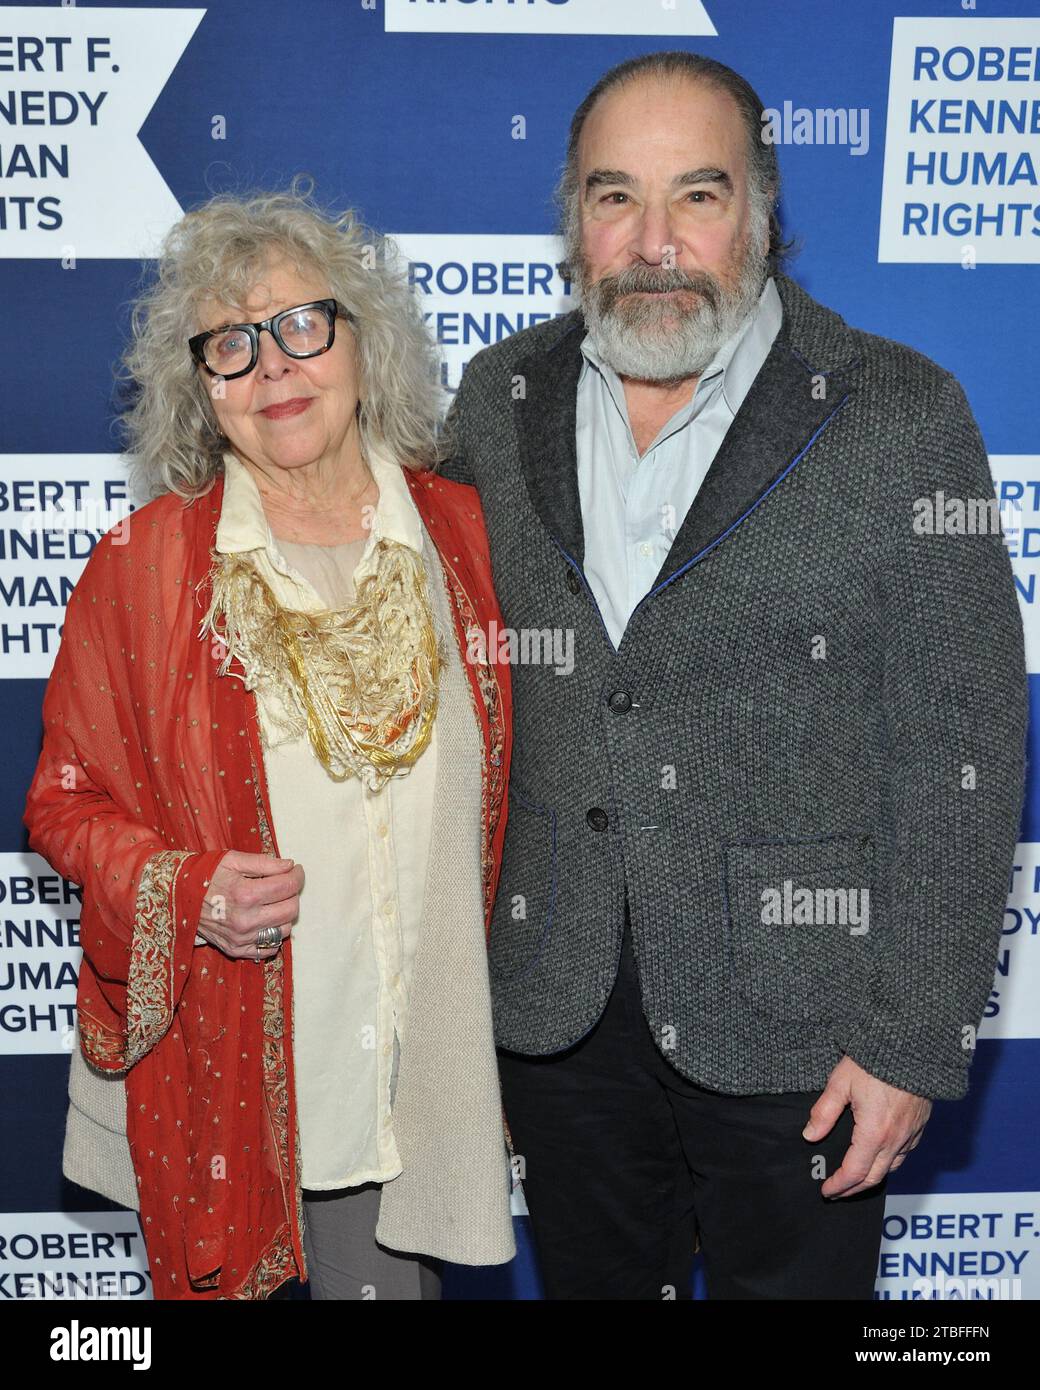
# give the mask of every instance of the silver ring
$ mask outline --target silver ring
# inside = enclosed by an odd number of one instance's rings
[[[256,945],[258,949],[264,949],[279,945],[282,939],[280,929],[276,926],[267,926],[258,930],[256,938]]]

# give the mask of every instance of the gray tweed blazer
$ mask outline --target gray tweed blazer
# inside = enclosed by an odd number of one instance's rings
[[[850,327],[781,274],[782,327],[649,591],[614,650],[583,572],[583,525],[576,479],[575,404],[584,325],[579,311],[521,332],[479,353],[469,364],[447,420],[441,471],[478,487],[488,527],[494,577],[506,625],[518,634],[572,632],[574,672],[558,675],[535,641],[513,666],[514,738],[507,839],[489,946],[496,1042],[523,1054],[554,1054],[582,1039],[599,1019],[616,975],[627,894],[646,1019],[663,1054],[695,1083],[733,1094],[819,1089],[843,1053],[889,1084],[932,1098],[961,1098],[993,978],[1023,796],[1027,696],[1022,629],[1007,551],[999,534],[919,534],[914,525],[916,498],[993,499],[986,449],[955,377],[910,347]]]

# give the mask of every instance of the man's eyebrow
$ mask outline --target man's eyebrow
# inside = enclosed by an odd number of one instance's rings
[[[733,192],[733,182],[731,176],[723,169],[713,166],[706,166],[685,171],[672,180],[672,186],[679,188],[696,184],[713,183],[720,185],[726,192]],[[621,170],[605,168],[596,168],[589,172],[585,180],[585,194],[600,186],[634,187],[637,181],[633,175]]]
[[[723,169],[716,167],[703,167],[686,171],[673,180],[673,185],[677,187],[685,187],[693,184],[710,183],[716,183],[720,185],[728,192],[733,192],[733,181],[729,174]]]
[[[596,187],[605,185],[631,187],[635,184],[636,180],[632,175],[620,170],[605,168],[598,168],[590,171],[585,180],[585,191],[589,192]]]

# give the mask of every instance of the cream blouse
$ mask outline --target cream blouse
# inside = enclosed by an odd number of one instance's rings
[[[390,1180],[403,1171],[393,1128],[392,1106],[398,1051],[407,1026],[409,989],[420,924],[431,835],[437,756],[437,730],[419,759],[373,792],[356,777],[334,782],[317,758],[307,737],[277,741],[271,722],[273,694],[257,690],[267,779],[278,852],[302,864],[305,875],[298,920],[292,928],[294,1045],[303,1188],[325,1190]],[[269,528],[257,487],[247,468],[230,453],[225,455],[225,490],[215,546],[219,552],[250,551],[279,602],[303,612],[349,603],[381,536],[424,551],[424,528],[399,467],[372,458],[371,465],[380,493],[368,538],[334,547],[278,541]]]

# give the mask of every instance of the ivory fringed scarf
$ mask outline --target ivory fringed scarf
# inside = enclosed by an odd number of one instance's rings
[[[200,628],[200,638],[210,632],[225,649],[217,674],[225,675],[235,657],[241,662],[247,690],[273,689],[279,700],[270,703],[282,737],[309,737],[315,753],[333,779],[360,776],[373,791],[415,762],[428,745],[436,715],[441,656],[436,639],[422,558],[411,548],[392,540],[378,541],[376,571],[360,580],[354,605],[339,610],[297,611],[281,605],[247,553],[217,554],[211,571],[212,601]]]

